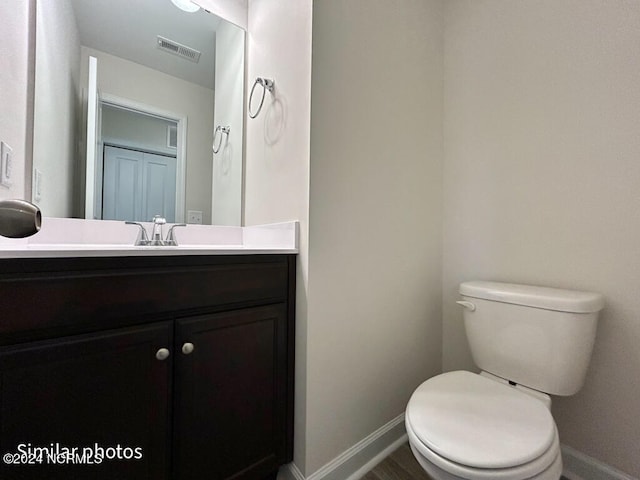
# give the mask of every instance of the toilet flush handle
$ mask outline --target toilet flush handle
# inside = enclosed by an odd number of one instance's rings
[[[472,302],[466,301],[457,301],[456,303],[470,310],[471,311],[475,311],[476,307]]]

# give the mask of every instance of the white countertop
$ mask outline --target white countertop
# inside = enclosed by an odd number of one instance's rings
[[[140,228],[122,222],[53,218],[43,218],[41,231],[31,237],[23,239],[8,239],[0,236],[0,258],[90,257],[121,256],[223,255],[254,254],[298,254],[298,222],[294,221],[274,224],[240,227],[191,225],[174,229],[178,246],[134,246]],[[148,234],[152,231],[152,223],[144,223]],[[165,225],[165,235],[170,225]]]

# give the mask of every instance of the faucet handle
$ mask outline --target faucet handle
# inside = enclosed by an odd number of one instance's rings
[[[168,232],[167,237],[164,243],[168,246],[176,246],[178,245],[174,234],[174,228],[179,227],[185,227],[188,225],[183,223],[181,224],[175,224],[171,226]]]
[[[147,236],[146,230],[142,224],[137,222],[129,221],[125,221],[125,224],[132,225],[136,225],[141,228],[140,229],[139,233],[135,243],[135,246],[145,246],[149,245],[150,242]]]

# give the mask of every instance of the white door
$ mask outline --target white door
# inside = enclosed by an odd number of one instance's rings
[[[155,215],[160,215],[171,223],[175,222],[176,180],[176,158],[167,156],[145,153],[144,158],[143,177],[142,198],[143,218],[147,221],[151,220]]]
[[[175,222],[176,162],[176,158],[110,146],[104,146],[104,165],[102,205],[102,218],[112,220],[150,221],[156,215],[161,215],[170,223]]]
[[[100,133],[101,129],[100,122],[101,118],[100,111],[100,104],[97,86],[97,58],[89,56],[89,69],[87,95],[87,122],[86,143],[85,214],[85,218],[90,219],[94,219],[99,218],[100,209],[99,200],[99,187],[102,183],[100,177],[102,173],[102,169],[98,165],[100,154]]]
[[[103,200],[102,219],[138,221],[142,220],[142,205],[141,196],[143,175],[142,174],[144,153],[136,151],[106,146],[104,150]]]

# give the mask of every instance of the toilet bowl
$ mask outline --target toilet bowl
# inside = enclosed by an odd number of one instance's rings
[[[418,462],[434,480],[559,480],[562,470],[562,464],[557,429],[548,407],[544,400],[486,376],[464,371],[457,371],[439,375],[428,380],[418,387],[412,396],[406,409],[405,420],[410,446]]]

